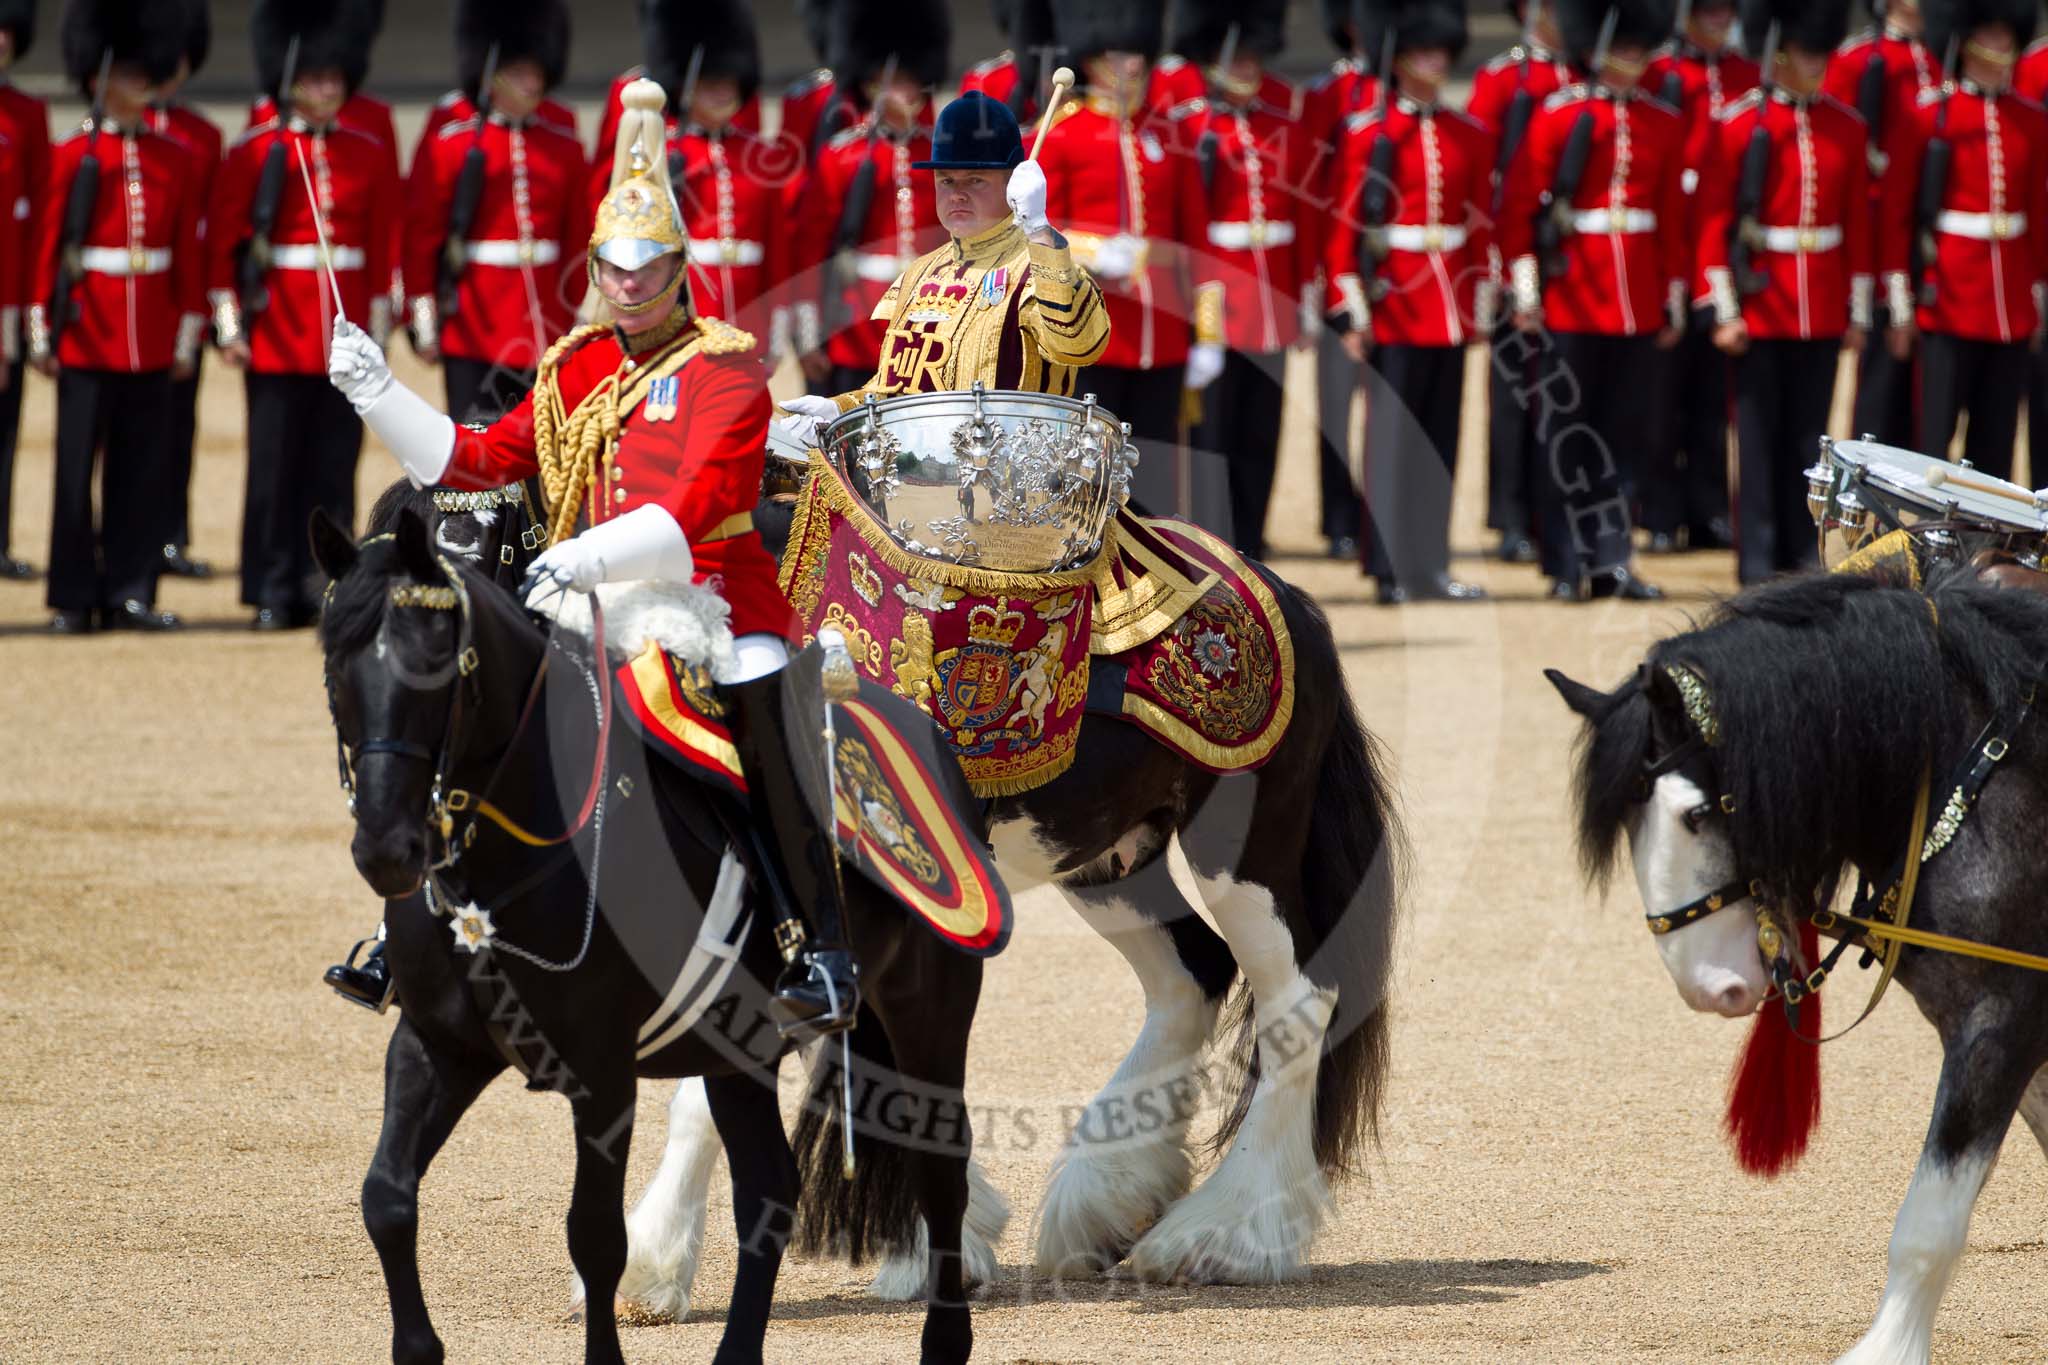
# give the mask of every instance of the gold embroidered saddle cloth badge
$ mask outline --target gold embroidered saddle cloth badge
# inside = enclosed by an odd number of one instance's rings
[[[828,793],[822,763],[798,764],[817,812],[832,800],[841,855],[868,881],[901,902],[945,942],[974,956],[992,956],[1006,945],[1012,923],[1011,902],[987,852],[985,832],[962,822],[976,803],[943,741],[920,712],[878,684],[863,681],[859,696],[834,706],[835,774]],[[653,645],[615,669],[626,717],[648,746],[687,772],[743,798],[745,783],[727,723],[727,707],[706,669],[675,658]],[[822,749],[822,706],[817,649],[798,656],[787,668],[791,712],[820,716],[816,745]]]
[[[815,458],[782,561],[781,582],[809,639],[826,626],[840,630],[865,676],[918,705],[944,732],[972,790],[983,798],[1019,794],[1052,781],[1073,765],[1083,717],[1090,710],[1127,719],[1200,766],[1225,774],[1259,766],[1284,734],[1293,704],[1291,643],[1270,589],[1234,550],[1190,524],[1118,514],[1092,564],[1054,574],[996,571],[935,561],[903,551],[832,467]]]

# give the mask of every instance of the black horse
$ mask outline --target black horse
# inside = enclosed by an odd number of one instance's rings
[[[764,916],[750,915],[715,795],[646,753],[627,727],[609,725],[604,664],[553,638],[479,569],[435,552],[425,519],[401,506],[391,533],[356,545],[332,522],[315,524],[315,555],[334,583],[321,628],[336,729],[349,757],[357,869],[388,904],[388,949],[403,1010],[387,1051],[384,1131],[362,1191],[365,1222],[384,1268],[393,1311],[395,1360],[438,1361],[443,1353],[425,1307],[415,1255],[418,1181],[464,1111],[507,1064],[570,1100],[578,1146],[568,1228],[571,1257],[592,1294],[586,1314],[586,1359],[621,1360],[612,1292],[627,1258],[622,1189],[639,1076],[700,1075],[731,1163],[740,1260],[719,1361],[759,1360],[775,1277],[799,1201],[799,1170],[783,1132],[774,1083],[783,1048],[766,1008],[779,962]],[[981,965],[948,949],[886,896],[848,875],[849,918],[864,968],[865,1006],[851,1042],[857,1073],[881,1072],[923,1119],[901,1147],[875,1142],[873,1124],[856,1124],[857,1171],[827,1191],[805,1190],[805,1208],[827,1220],[807,1235],[849,1246],[907,1241],[919,1214],[931,1231],[924,1360],[965,1361],[972,1342],[959,1254],[969,1135],[961,1088]],[[705,951],[729,964],[691,1001],[678,999]],[[449,809],[445,791],[477,792],[502,821]],[[839,1093],[837,1068],[817,1068],[811,1103],[828,1106]],[[836,1119],[820,1126],[836,1158]]]
[[[1895,976],[1938,1030],[1944,1051],[1926,1143],[1894,1228],[1885,1294],[1872,1327],[1842,1359],[1863,1364],[1928,1360],[1934,1315],[1965,1244],[1968,1219],[2016,1109],[2048,1146],[2048,974],[1960,954],[1986,944],[2038,955],[2048,951],[2039,894],[2048,881],[2048,729],[2033,715],[2036,684],[2048,666],[2048,601],[2031,593],[1985,588],[1964,574],[1921,591],[1873,578],[1828,574],[1778,581],[1730,599],[1702,628],[1659,642],[1630,681],[1604,694],[1552,672],[1548,676],[1588,727],[1577,770],[1579,845],[1589,877],[1605,877],[1626,833],[1651,924],[1682,994],[1697,1008],[1738,1015],[1801,1000],[1816,964],[1791,946],[1801,925],[1885,952],[1886,892],[1909,903],[1905,927],[1947,937],[1946,952],[1906,945]],[[1874,929],[1847,922],[1834,894],[1853,869],[1863,884],[1850,911]],[[1813,1011],[1803,1011],[1802,1035],[1818,1031]],[[1810,1047],[1780,1028],[1787,1051]],[[1917,865],[1917,887],[1907,896],[1906,871]]]

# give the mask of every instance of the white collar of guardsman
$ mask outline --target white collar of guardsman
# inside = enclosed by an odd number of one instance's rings
[[[530,127],[534,121],[534,115],[516,118],[493,107],[488,116],[488,122],[499,127],[524,129]]]
[[[1886,39],[1918,46],[1921,42],[1920,35],[1909,33],[1888,23],[1882,28],[1883,35]]]
[[[1817,101],[1820,94],[1819,90],[1803,94],[1793,92],[1780,85],[1773,85],[1769,91],[1769,97],[1773,102],[1795,108],[1809,107]]]
[[[1424,103],[1406,95],[1398,95],[1394,102],[1396,108],[1401,112],[1417,118],[1432,117],[1439,111],[1439,104],[1434,101]]]
[[[2009,82],[2003,82],[1996,86],[1988,86],[1968,78],[1958,77],[1954,83],[1954,88],[1962,93],[1987,100],[1994,100],[2009,92]]]
[[[322,136],[331,135],[337,125],[332,121],[316,123],[295,112],[287,118],[285,125],[289,131],[303,135]]]

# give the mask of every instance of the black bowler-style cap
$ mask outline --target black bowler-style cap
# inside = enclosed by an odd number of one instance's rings
[[[913,169],[925,170],[1012,169],[1025,159],[1018,122],[1006,104],[973,90],[947,104],[936,119],[931,158],[913,163]]]

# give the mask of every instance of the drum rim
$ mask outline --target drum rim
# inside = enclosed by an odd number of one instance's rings
[[[987,389],[978,393],[974,390],[951,390],[896,395],[868,399],[825,424],[820,439],[829,444],[840,430],[853,430],[862,425],[871,411],[878,420],[897,414],[912,415],[926,407],[948,415],[973,416],[978,398],[983,412],[998,417],[1044,416],[1047,408],[1076,419],[1084,419],[1092,408],[1094,420],[1106,424],[1112,432],[1121,432],[1124,424],[1101,403],[1091,402],[1093,395],[1076,397],[1023,390]],[[1039,409],[1038,413],[1005,412],[1002,407],[1012,404]]]

